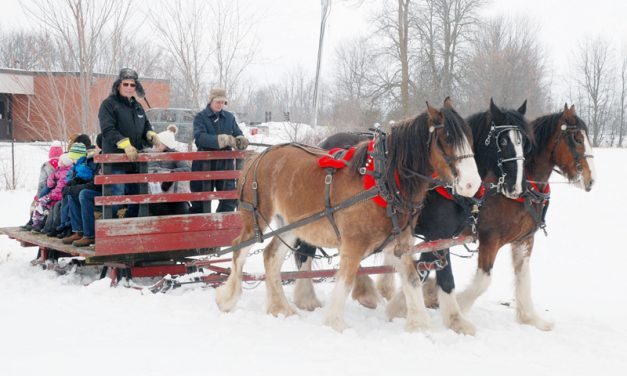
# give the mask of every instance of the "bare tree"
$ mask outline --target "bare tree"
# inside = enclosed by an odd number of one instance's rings
[[[66,0],[61,3],[53,0],[38,0],[25,8],[28,14],[41,22],[46,31],[52,33],[54,37],[64,44],[69,53],[69,57],[79,74],[80,109],[81,119],[80,123],[82,132],[87,133],[95,129],[95,124],[90,124],[91,110],[91,80],[98,57],[102,52],[102,43],[98,42],[104,37],[107,25],[114,20],[126,14],[132,3],[112,0],[105,0],[96,2],[84,0]]]
[[[177,72],[184,84],[184,88],[187,92],[186,101],[194,108],[201,108],[205,99],[200,96],[203,92],[203,76],[206,72],[209,57],[214,51],[208,48],[211,44],[209,40],[210,36],[207,32],[206,21],[209,17],[205,2],[198,0],[188,1],[177,0],[161,2],[150,11],[150,16],[153,25],[165,48],[170,54],[175,63],[172,68]]]
[[[478,11],[485,4],[485,0],[422,0],[411,16],[411,24],[415,27],[420,43],[420,56],[422,75],[419,85],[425,85],[426,89],[417,88],[419,94],[439,98],[456,94],[457,85],[461,76],[470,42],[474,36],[474,31],[479,24]]]
[[[587,102],[588,124],[592,132],[593,138],[592,140],[593,146],[599,146],[603,139],[603,135],[606,124],[609,118],[609,104],[611,103],[612,91],[612,75],[609,57],[609,46],[608,42],[600,38],[592,40],[589,39],[581,43],[577,52],[577,60],[576,67],[579,76],[578,83],[581,87],[586,97]]]
[[[525,100],[529,100],[530,116],[538,115],[548,110],[549,94],[548,85],[545,81],[544,55],[539,45],[537,35],[537,28],[532,21],[526,18],[512,18],[496,17],[486,22],[477,32],[477,36],[470,52],[470,57],[466,65],[465,73],[461,80],[461,89],[464,105],[460,106],[465,111],[477,111],[486,108],[490,98],[494,99],[497,104],[514,109]]]
[[[367,37],[359,37],[341,44],[336,51],[336,66],[335,83],[333,87],[332,122],[342,129],[356,129],[370,126],[375,122],[381,121],[380,113],[376,107],[378,101],[372,96],[376,88],[371,78],[377,73],[377,56],[372,53],[373,49]]]
[[[211,14],[210,23],[214,28],[211,40],[215,43],[212,56],[213,76],[218,78],[213,84],[224,88],[231,93],[236,93],[241,76],[244,71],[253,60],[257,52],[255,36],[255,18],[251,11],[245,12],[240,6],[239,1],[216,0],[211,2]]]
[[[627,103],[627,51],[623,54],[622,61],[620,71],[620,79],[619,106],[618,113],[619,111],[618,122],[619,132],[617,146],[622,147],[623,142],[625,134],[625,130],[626,124],[625,115]]]

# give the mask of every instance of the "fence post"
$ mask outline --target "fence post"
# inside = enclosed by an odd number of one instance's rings
[[[14,190],[16,189],[15,176],[15,153],[14,149],[15,139],[12,139],[11,143],[12,149],[11,147],[12,155],[12,189]]]

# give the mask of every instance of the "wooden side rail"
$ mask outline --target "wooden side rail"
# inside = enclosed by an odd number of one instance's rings
[[[94,180],[96,184],[115,184],[138,183],[177,181],[208,180],[217,180],[238,179],[240,175],[240,171],[234,170],[227,170],[225,171],[207,171],[185,172],[157,173],[150,174],[146,173],[107,175],[97,175]]]
[[[242,173],[238,170],[225,170],[209,171],[207,167],[203,171],[160,173],[148,173],[148,162],[167,161],[201,161],[205,164],[212,160],[242,160],[255,153],[251,151],[203,151],[197,152],[140,153],[136,162],[139,166],[139,173],[119,174],[112,174],[113,164],[130,162],[125,154],[101,154],[94,157],[95,162],[103,164],[104,174],[95,176],[94,182],[103,186],[103,197],[96,197],[95,204],[103,207],[104,218],[108,219],[113,217],[112,205],[120,205],[139,204],[139,216],[148,216],[148,209],[146,204],[192,201],[201,202],[205,213],[211,211],[211,200],[238,199],[237,191],[208,192],[212,180],[234,180],[239,178]],[[166,194],[149,194],[147,183],[176,182],[190,182],[197,181],[202,182],[203,192]],[[139,195],[129,195],[111,196],[113,184],[139,184]]]
[[[248,156],[255,153],[251,151],[200,151],[198,152],[180,152],[158,153],[139,153],[137,162],[168,161],[193,160],[212,160],[235,159],[244,159]],[[96,163],[128,163],[129,161],[125,154],[122,153],[118,154],[100,154],[93,157]]]
[[[144,194],[128,196],[101,196],[95,198],[95,205],[120,205],[135,204],[158,203],[196,201],[203,201],[229,199],[238,199],[238,192],[234,190],[230,191],[203,192],[181,193]]]
[[[165,216],[161,217],[144,217],[120,219],[97,220],[96,225],[96,256],[148,253],[204,248],[211,248],[229,246],[235,237],[239,235],[242,226],[239,213],[217,213]]]

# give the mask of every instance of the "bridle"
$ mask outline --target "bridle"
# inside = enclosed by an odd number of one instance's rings
[[[435,144],[439,153],[446,163],[454,179],[454,183],[456,183],[458,178],[458,174],[453,164],[461,160],[468,158],[474,158],[474,153],[465,154],[458,156],[454,156],[452,157],[447,154],[441,144],[439,137],[432,137],[436,131],[444,128],[444,124],[432,124],[429,128],[429,137],[427,141],[428,145],[428,151],[431,152],[431,144],[433,143],[433,139],[435,139]],[[439,185],[452,188],[450,184],[439,182]]]
[[[555,141],[553,148],[551,152],[551,161],[554,165],[558,165],[555,159],[555,153],[557,149],[559,142],[563,139],[567,139],[567,145],[571,154],[575,160],[576,171],[580,176],[583,172],[583,167],[580,161],[585,158],[594,158],[593,154],[579,153],[577,150],[577,143],[575,139],[575,134],[582,130],[576,126],[578,125],[570,125],[565,123],[560,126],[560,131],[558,136]]]
[[[503,151],[501,148],[499,141],[502,133],[507,132],[512,130],[517,132],[519,138],[522,142],[523,138],[522,133],[518,127],[514,125],[496,125],[492,120],[491,127],[485,140],[484,144],[487,148],[493,140],[497,148],[497,167],[499,168],[500,174],[496,187],[498,192],[501,193],[505,182],[505,178],[508,173],[504,171],[503,164],[508,162],[525,161],[525,156],[517,156],[506,158],[503,157]]]

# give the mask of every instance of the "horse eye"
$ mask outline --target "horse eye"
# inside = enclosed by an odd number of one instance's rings
[[[502,138],[500,141],[501,146],[507,146],[507,140],[506,138]]]

